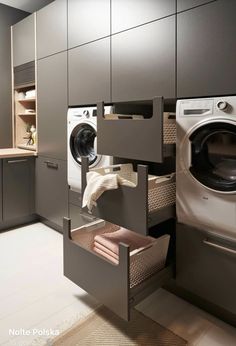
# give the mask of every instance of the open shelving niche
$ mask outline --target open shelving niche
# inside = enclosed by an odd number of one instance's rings
[[[174,252],[175,234],[174,226],[175,222],[175,205],[167,206],[153,213],[149,213],[148,202],[148,179],[149,169],[151,174],[157,175],[170,174],[175,166],[175,145],[170,144],[164,145],[163,140],[164,136],[163,125],[163,112],[165,108],[169,112],[175,112],[175,104],[172,100],[165,105],[163,98],[156,98],[147,103],[142,102],[132,103],[135,107],[134,114],[140,114],[140,108],[142,112],[147,110],[147,119],[138,120],[119,118],[107,121],[104,117],[104,103],[98,104],[98,153],[102,155],[110,155],[115,156],[116,163],[127,161],[132,163],[137,172],[137,183],[135,187],[130,187],[122,185],[119,189],[107,191],[97,200],[97,206],[93,208],[92,214],[102,221],[127,228],[143,235],[149,235],[158,238],[166,234],[170,234],[170,241],[166,264],[157,270],[133,287],[130,286],[131,279],[130,268],[130,253],[129,246],[120,243],[119,250],[119,264],[115,265],[98,255],[90,249],[83,246],[81,239],[86,238],[96,225],[72,230],[70,219],[64,218],[64,275],[91,294],[95,296],[98,300],[124,319],[129,320],[131,307],[139,302],[156,289],[166,284],[174,275],[175,250]],[[86,175],[89,169],[88,157],[82,157],[82,194],[86,186]],[[150,130],[149,135],[145,132],[144,142],[146,146],[139,157],[135,152],[140,146],[140,133]],[[129,104],[119,104],[116,112],[128,114],[133,111]],[[122,127],[126,128],[119,139],[119,131]],[[103,150],[114,137],[114,141],[104,152]],[[144,154],[151,150],[147,161]],[[169,229],[168,221],[174,221],[170,223],[173,227]],[[130,145],[129,150],[125,150],[128,142]],[[154,110],[152,115],[150,109]],[[114,150],[115,155],[111,155]],[[157,148],[153,147],[156,143]],[[154,133],[156,137],[152,138]]]
[[[31,90],[35,90],[35,83],[31,83],[29,84],[15,86],[14,91],[14,122],[13,120],[14,128],[14,146],[18,148],[30,150],[37,151],[37,134],[36,137],[36,143],[32,145],[33,144],[28,144],[27,132],[33,124],[37,130],[37,106],[36,102],[37,102],[36,96],[28,98],[26,96],[26,92]]]

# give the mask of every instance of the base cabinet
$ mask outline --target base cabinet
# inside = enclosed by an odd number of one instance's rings
[[[22,157],[24,158],[16,158],[4,159],[2,163],[2,180],[3,184],[2,189],[2,216],[3,222],[12,220],[28,216],[34,213],[34,158]]]
[[[76,229],[96,220],[96,217],[82,211],[82,198],[81,194],[75,191],[71,190],[69,190],[69,217],[71,220],[71,225],[72,229]]]
[[[181,224],[177,224],[177,248],[176,261],[177,267],[176,280],[178,285],[186,290],[235,315],[236,315],[236,302],[235,298],[236,286],[236,278],[235,274],[236,268],[236,242],[230,241],[224,239],[206,232]]]
[[[58,160],[45,157],[38,157],[36,161],[36,213],[41,217],[46,219],[57,227],[61,228],[63,223],[63,217],[68,215],[68,199],[67,176],[67,165],[66,161]]]

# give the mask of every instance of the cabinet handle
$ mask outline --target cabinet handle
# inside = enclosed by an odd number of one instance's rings
[[[206,245],[222,251],[228,254],[232,254],[236,256],[236,250],[220,245],[209,241],[208,239],[204,239],[203,242]]]
[[[44,161],[44,164],[45,162],[48,168],[58,169],[58,164],[54,163],[50,161]]]
[[[29,160],[25,159],[22,159],[18,160],[8,160],[7,163],[10,164],[19,163],[26,162]]]

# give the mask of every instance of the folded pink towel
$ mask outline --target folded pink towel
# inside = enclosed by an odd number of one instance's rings
[[[98,243],[114,253],[119,256],[119,243],[121,242],[130,246],[130,251],[132,251],[136,249],[141,249],[151,245],[155,239],[150,237],[146,237],[131,231],[124,228],[120,228],[120,229],[116,231],[111,233],[107,233],[100,235],[98,235],[94,237],[94,241]]]
[[[108,253],[103,251],[96,247],[94,247],[93,250],[100,255],[104,257],[110,261],[115,264],[119,264],[119,260],[115,259],[114,257],[109,255]]]
[[[119,256],[107,248],[101,244],[95,241],[94,244],[94,249],[98,249],[98,250],[102,251],[108,255],[112,257],[116,260],[118,261],[119,260]]]

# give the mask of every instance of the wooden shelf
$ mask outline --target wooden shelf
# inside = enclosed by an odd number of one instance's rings
[[[36,100],[36,98],[26,98],[24,99],[19,99],[16,101],[21,102],[35,102]]]
[[[16,115],[21,116],[28,116],[28,115],[32,116],[36,116],[36,113],[32,113],[34,112],[30,113],[19,113]]]

